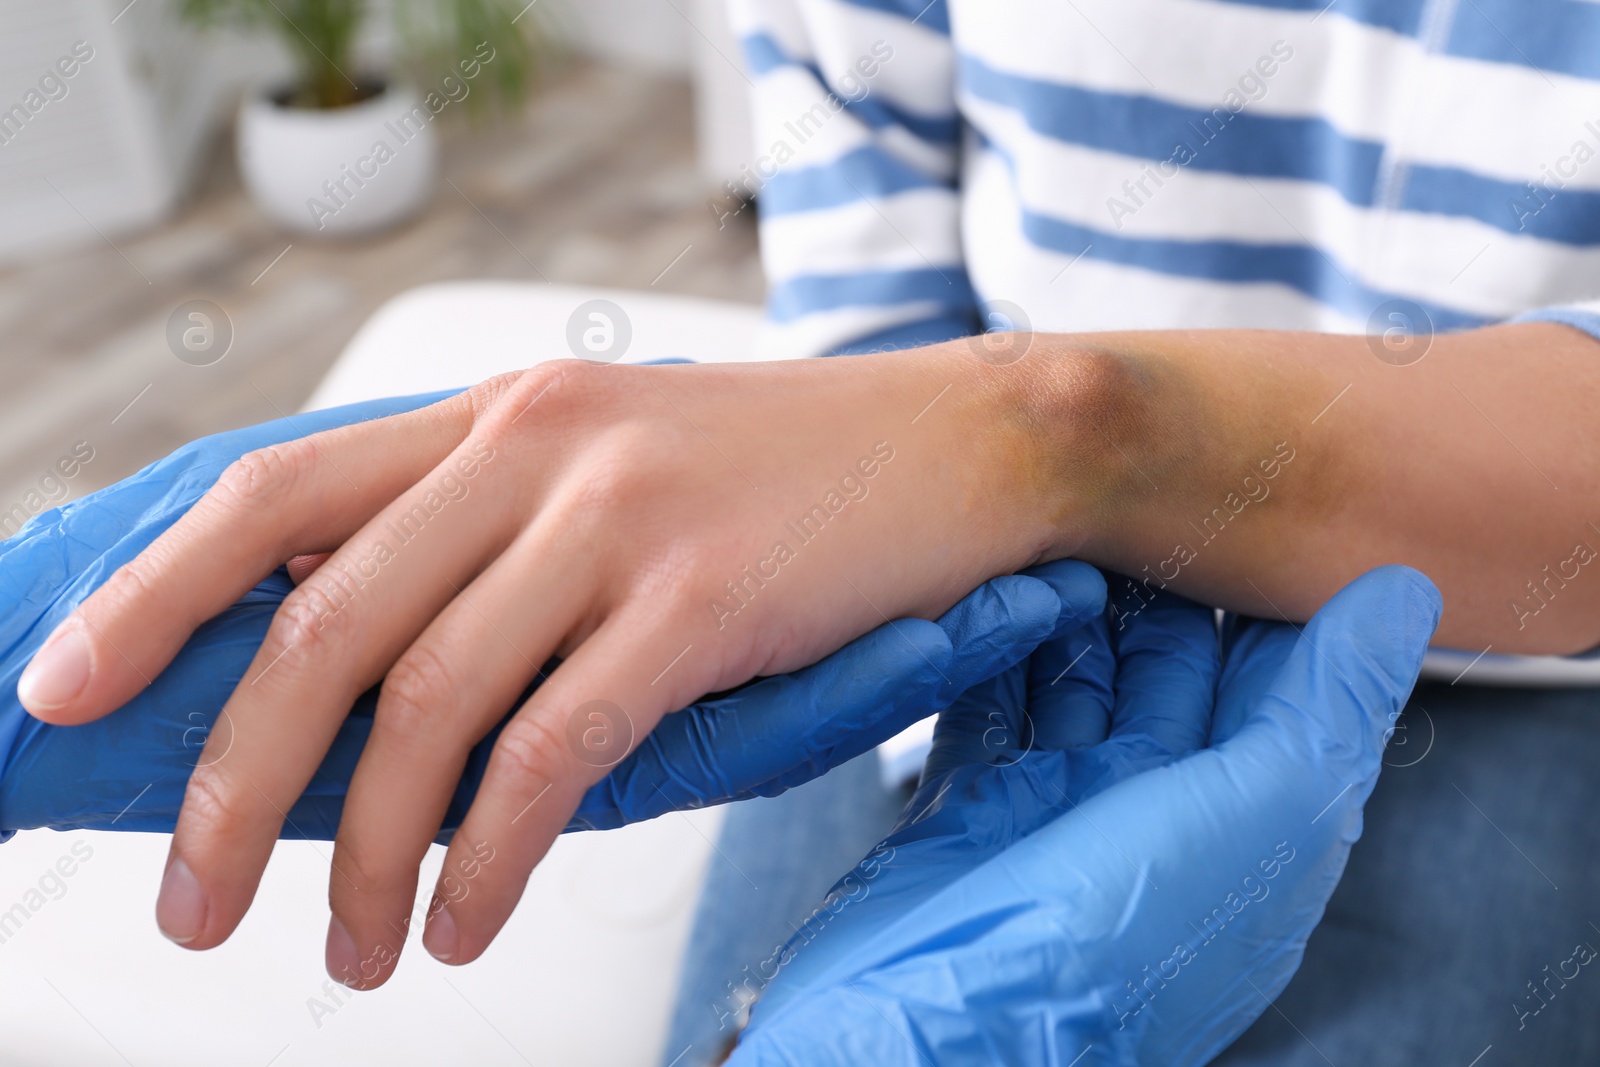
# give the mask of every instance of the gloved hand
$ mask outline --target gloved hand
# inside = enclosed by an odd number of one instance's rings
[[[1218,666],[1194,609],[1158,596],[1115,633],[1101,627],[1078,665],[1050,685],[1051,671],[1076,657],[1087,634],[1047,643],[1030,662],[970,691],[941,718],[924,781],[898,830],[843,881],[788,945],[731,1064],[927,1065],[1204,1064],[1234,1040],[1288,983],[1345,865],[1394,720],[1409,693],[1441,610],[1437,590],[1413,570],[1389,566],[1363,576],[1331,599],[1302,632],[1288,624],[1234,619],[1227,636],[1214,717],[1208,694]]]
[[[1076,630],[1103,612],[1106,585],[1095,567],[1066,559],[988,581],[934,623],[911,618],[880,626],[811,667],[754,682],[665,717],[643,743],[586,794],[568,828],[608,828],[678,810],[756,796],[773,796],[810,780],[880,744],[949,703],[964,690],[1019,663],[1044,640]],[[492,736],[474,752],[473,773],[487,757]]]
[[[41,642],[72,609],[183,514],[233,460],[248,451],[332,427],[421,407],[449,394],[378,401],[299,416],[197,441],[121,483],[43,515],[0,546],[0,835],[35,827],[171,831],[190,772],[201,754],[222,707],[248,666],[292,580],[282,568],[196,632],[173,663],[117,713],[78,727],[51,727],[28,716],[15,699],[16,679]],[[860,753],[949,702],[961,690],[1013,664],[1055,631],[1071,628],[1100,611],[1105,588],[1097,573],[1082,564],[1058,563],[984,584],[936,623],[905,619],[869,633],[823,661],[795,674],[761,680],[671,716],[589,793],[569,828],[603,828],[742,796],[780,792]],[[287,814],[283,836],[333,839],[346,788],[371,727],[377,691],[360,698],[306,792]],[[460,825],[495,740],[492,734],[477,747],[450,807],[442,839]],[[633,740],[627,723],[600,723],[586,738],[601,762]]]
[[[296,416],[194,441],[119,483],[35,517],[18,534],[0,544],[0,840],[20,829],[40,827],[170,831],[190,772],[223,705],[261,642],[267,620],[293,584],[281,568],[220,616],[201,627],[174,663],[124,708],[96,723],[70,728],[48,726],[28,715],[17,700],[16,685],[23,668],[55,626],[190,508],[230,464],[247,452],[324,430],[420,408],[450,393],[381,400]],[[327,821],[320,799],[341,795],[350,770],[331,758],[291,813],[285,836],[331,837],[338,820]]]

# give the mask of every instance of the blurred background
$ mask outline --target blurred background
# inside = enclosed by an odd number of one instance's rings
[[[0,509],[26,499],[51,467],[85,440],[95,456],[68,485],[72,497],[116,481],[194,437],[297,411],[362,322],[392,294],[425,283],[464,278],[599,285],[758,303],[763,291],[751,211],[719,219],[749,148],[744,73],[719,0],[0,0]],[[426,113],[425,141],[395,125],[397,91],[409,85]],[[269,94],[317,82],[324,94],[278,108]],[[295,158],[340,186],[309,198]],[[375,138],[391,142],[394,159],[371,160]],[[382,175],[364,184],[352,168]]]

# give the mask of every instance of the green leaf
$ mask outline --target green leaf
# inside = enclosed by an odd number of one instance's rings
[[[525,0],[392,0],[403,46],[390,75],[408,75],[425,95],[432,92],[475,115],[521,106],[540,65],[545,37],[540,31],[540,12]],[[366,0],[181,0],[180,14],[199,27],[227,26],[248,31],[259,30],[274,33],[294,58],[297,71],[290,106],[327,109],[348,106],[371,94],[374,87],[355,66],[355,45],[370,10]]]

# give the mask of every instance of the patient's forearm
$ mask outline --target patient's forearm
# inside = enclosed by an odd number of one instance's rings
[[[1435,642],[1454,647],[1525,653],[1569,653],[1600,645],[1600,460],[1594,438],[1600,411],[1600,347],[1587,334],[1538,322],[1436,337],[1425,358],[1404,367],[1381,361],[1365,337],[1261,331],[1156,332],[1036,337],[1036,350],[1016,366],[1028,381],[1030,415],[1049,440],[1053,465],[1039,476],[1073,488],[1073,515],[1063,523],[1066,551],[1133,577],[1227,608],[1301,620],[1357,574],[1384,563],[1406,563],[1428,574],[1444,593],[1445,611]]]

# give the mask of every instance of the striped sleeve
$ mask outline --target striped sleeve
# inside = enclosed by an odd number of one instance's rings
[[[975,302],[960,248],[957,173],[960,126],[954,96],[954,54],[943,0],[729,0],[754,87],[757,156],[740,180],[759,205],[763,263],[769,282],[768,321],[761,345],[770,353],[794,357],[908,347],[977,332]]]
[[[1512,322],[1533,322],[1538,321],[1553,322],[1573,327],[1600,341],[1600,299],[1538,309],[1515,317]]]

